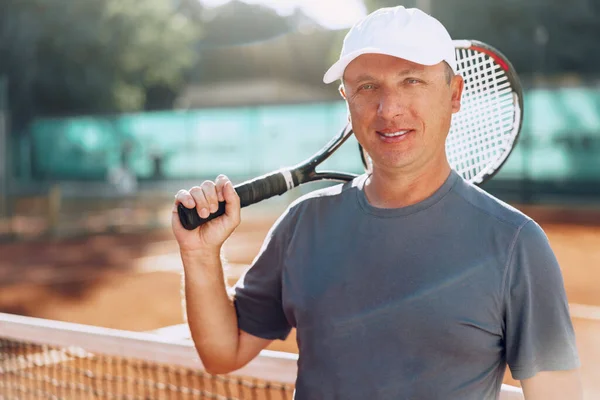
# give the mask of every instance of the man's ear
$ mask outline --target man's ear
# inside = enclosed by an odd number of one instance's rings
[[[343,84],[344,83],[340,84],[339,89],[338,87],[339,92],[342,97],[342,98],[346,100],[347,99],[346,96],[345,90]]]
[[[345,101],[346,99],[347,114],[347,116],[348,122],[352,123],[351,122],[351,118],[348,101],[347,102],[347,97],[345,91],[343,81],[338,88],[340,94]]]
[[[464,79],[458,74],[453,77],[451,82],[452,98],[452,112],[457,113],[461,108],[461,102],[462,94],[464,90]]]

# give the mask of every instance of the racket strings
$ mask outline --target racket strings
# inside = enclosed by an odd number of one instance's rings
[[[468,49],[457,49],[458,73],[464,77],[465,85],[462,100],[461,111],[453,116],[452,125],[446,146],[449,161],[453,168],[466,179],[475,183],[481,182],[483,177],[500,166],[510,151],[514,140],[514,129],[516,107],[510,82],[504,70],[488,55],[479,51]]]
[[[511,98],[503,102],[500,82],[505,81],[506,77],[497,74],[504,72],[494,65],[490,58],[480,54],[464,58],[462,74],[466,76],[466,84],[464,100],[465,107],[467,111],[458,116],[452,143],[455,147],[454,151],[449,152],[460,159],[457,164],[471,178],[479,172],[480,168],[484,167],[488,158],[492,157],[497,158],[497,148],[503,142],[495,140],[498,135],[502,138],[503,121],[507,120],[501,116],[504,112],[509,116],[508,121],[512,115]],[[506,94],[511,92],[507,89]]]
[[[511,106],[513,100],[509,97],[504,103],[501,99],[503,94],[510,95],[509,86],[503,93],[500,81],[507,80],[505,76],[497,76],[503,72],[496,67],[490,59],[480,61],[478,66],[472,56],[465,61],[464,74],[467,78],[464,98],[465,112],[458,116],[458,123],[456,131],[461,135],[461,142],[471,146],[473,139],[479,141],[487,139],[498,133],[499,124],[503,121],[502,114],[504,110],[510,116],[512,112]],[[491,136],[489,132],[485,137],[480,136],[482,128],[489,129],[491,124],[493,129]],[[471,134],[473,130],[478,131],[479,135]],[[502,106],[509,106],[508,110]]]

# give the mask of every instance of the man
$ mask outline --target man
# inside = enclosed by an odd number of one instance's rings
[[[224,176],[177,194],[176,202],[197,210],[203,218],[216,211],[218,201],[227,201],[226,214],[192,232],[185,231],[173,212],[173,230],[178,241],[185,270],[188,322],[199,354],[210,373],[227,373],[245,365],[273,340],[286,338],[292,327],[298,328],[299,364],[296,399],[497,399],[507,363],[515,379],[521,379],[526,399],[581,399],[576,347],[560,270],[544,233],[533,220],[463,180],[448,164],[444,147],[453,113],[458,112],[464,84],[457,71],[451,36],[437,20],[418,10],[398,7],[377,10],[355,25],[346,37],[340,58],[325,75],[326,84],[342,79],[340,91],[346,101],[355,136],[372,159],[372,170],[349,183],[317,191],[292,204],[270,231],[252,267],[240,281],[229,299],[225,288],[220,257],[221,246],[240,221],[239,200],[230,181]]]

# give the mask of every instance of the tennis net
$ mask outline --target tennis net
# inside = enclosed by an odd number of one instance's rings
[[[231,400],[236,399],[292,399],[297,368],[297,355],[268,351],[264,351],[248,365],[231,375],[214,376],[205,372],[190,339],[174,338],[156,333],[123,331],[0,313],[0,399],[205,399]]]

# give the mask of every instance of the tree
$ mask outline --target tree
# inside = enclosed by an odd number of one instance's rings
[[[205,11],[203,18],[203,34],[198,43],[200,58],[191,75],[191,81],[196,84],[213,84],[221,82],[263,80],[294,82],[309,87],[322,87],[322,76],[329,66],[337,59],[345,31],[329,31],[298,9],[289,16],[282,17],[269,7],[249,4],[235,0],[218,7]],[[338,98],[337,90],[332,88],[333,97]]]
[[[59,0],[5,0],[0,3],[0,73],[9,79],[9,97],[14,125],[22,127],[34,116],[51,116],[71,114],[111,113],[144,109],[147,104],[147,95],[153,91],[177,92],[182,85],[185,71],[194,64],[196,55],[193,45],[198,36],[198,28],[184,15],[175,8],[176,2],[172,0],[105,0],[83,1]],[[162,107],[170,106],[166,102]]]
[[[205,10],[203,18],[204,33],[201,40],[203,47],[210,48],[242,45],[264,41],[288,33],[294,28],[287,19],[277,14],[275,10],[264,6],[247,4],[241,1],[234,0],[213,9]]]

